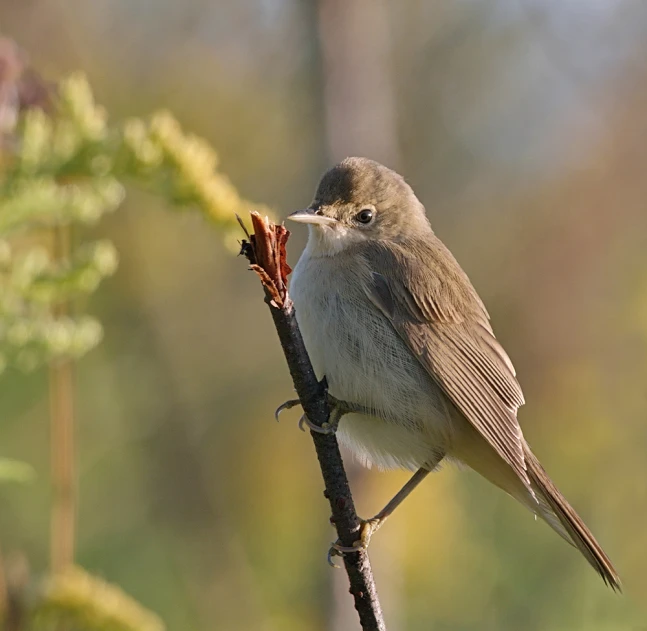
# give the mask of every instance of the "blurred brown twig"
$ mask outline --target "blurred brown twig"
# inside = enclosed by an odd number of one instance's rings
[[[265,301],[269,306],[294,384],[305,414],[312,423],[320,427],[329,420],[329,409],[324,386],[317,380],[297,324],[293,304],[287,293],[287,276],[291,271],[286,261],[286,243],[290,233],[286,228],[263,219],[260,214],[252,211],[251,215],[254,232],[241,250],[261,279],[266,295]],[[331,520],[337,531],[339,539],[344,546],[352,546],[358,536],[360,521],[357,515],[336,436],[311,431],[325,486],[324,494],[330,503],[332,514]],[[366,631],[385,631],[385,626],[369,559],[365,550],[356,553],[344,555],[343,560],[350,584],[350,592],[353,596],[362,627]]]
[[[51,520],[51,565],[54,572],[60,571],[72,564],[74,555],[75,520],[74,437],[73,408],[74,392],[72,364],[70,359],[51,359],[49,374],[51,445],[51,466],[53,485],[53,498]],[[26,54],[10,38],[0,37],[0,149],[3,142],[10,143],[21,112],[32,108],[51,109],[55,86],[47,82],[28,66]],[[52,253],[56,261],[66,263],[71,255],[70,226],[66,223],[52,227]],[[68,310],[67,301],[63,300],[51,308],[56,318],[66,317]]]
[[[49,372],[51,470],[53,493],[50,532],[51,569],[55,573],[63,571],[74,563],[76,503],[75,458],[74,439],[74,397],[73,366],[71,358],[51,359]],[[63,262],[70,258],[71,234],[70,226],[64,225],[53,228],[53,252],[56,260]],[[59,318],[67,315],[69,306],[67,302],[62,302],[54,307],[55,316]]]

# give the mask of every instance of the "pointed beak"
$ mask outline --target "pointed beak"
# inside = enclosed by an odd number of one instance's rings
[[[309,208],[308,209],[300,210],[288,215],[287,219],[301,223],[320,225],[330,225],[338,222],[336,219],[320,214],[320,211]]]

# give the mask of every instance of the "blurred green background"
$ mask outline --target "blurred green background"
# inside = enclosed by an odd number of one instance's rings
[[[321,171],[346,155],[366,155],[401,170],[420,196],[437,233],[457,256],[490,310],[496,332],[516,366],[528,402],[519,415],[527,437],[548,471],[600,540],[625,580],[626,596],[614,596],[576,553],[510,499],[471,473],[447,467],[418,489],[372,541],[371,554],[389,630],[638,630],[647,628],[647,235],[647,7],[643,0],[403,0],[240,0],[154,0],[0,0],[0,30],[28,52],[33,66],[50,79],[81,69],[114,120],[169,107],[185,128],[209,139],[242,196],[273,206],[280,217],[308,203]],[[153,197],[131,190],[123,208],[93,231],[114,240],[122,259],[117,274],[103,285],[89,307],[105,325],[105,341],[77,365],[79,488],[77,561],[160,613],[171,631],[194,629],[290,631],[358,629],[344,573],[327,567],[324,555],[333,536],[311,440],[296,429],[296,411],[273,423],[273,409],[292,394],[292,385],[258,282],[197,213],[170,213]],[[50,488],[47,385],[45,370],[28,375],[12,370],[0,377],[0,456],[30,462],[38,476],[29,486],[0,485],[0,539],[3,551],[22,550],[36,572],[48,566]],[[407,478],[403,472],[362,471],[347,458],[360,514],[372,515]],[[295,263],[306,235],[298,227],[288,246]]]

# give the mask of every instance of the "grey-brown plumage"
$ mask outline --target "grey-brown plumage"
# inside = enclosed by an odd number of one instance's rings
[[[371,409],[371,415],[350,414],[341,421],[338,434],[366,464],[433,470],[446,457],[465,463],[539,515],[565,539],[577,547],[608,584],[619,590],[620,580],[612,564],[586,526],[555,487],[527,445],[517,419],[517,409],[525,402],[511,361],[494,336],[485,307],[454,257],[433,233],[421,203],[402,177],[378,163],[361,158],[349,158],[325,173],[309,209],[293,214],[290,218],[309,224],[309,242],[295,269],[290,287],[297,318],[318,376],[326,376],[332,396]]]

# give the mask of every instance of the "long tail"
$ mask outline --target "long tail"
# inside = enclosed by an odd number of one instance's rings
[[[550,479],[538,460],[526,444],[525,449],[525,458],[529,477],[542,510],[540,515],[561,535],[576,547],[577,547],[594,569],[599,573],[602,578],[613,590],[621,591],[621,581],[612,563],[587,527]],[[546,515],[546,508],[550,511]]]

